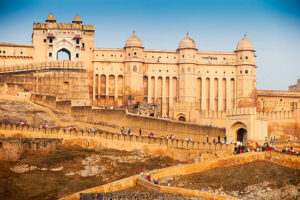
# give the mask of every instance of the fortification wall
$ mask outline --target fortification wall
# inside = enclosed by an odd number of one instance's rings
[[[299,156],[280,153],[274,152],[254,152],[250,153],[247,153],[225,157],[217,159],[201,162],[184,165],[179,165],[161,169],[151,171],[150,173],[152,179],[158,180],[161,178],[177,175],[183,175],[201,172],[204,171],[220,167],[225,167],[244,164],[252,162],[259,160],[266,160],[284,166],[296,169],[300,169],[300,158]],[[139,177],[140,176],[136,175],[100,186],[92,188],[82,191],[73,194],[60,199],[61,200],[78,200],[81,193],[92,193],[115,192],[127,188],[134,187],[137,183]],[[200,197],[206,199],[236,199],[231,197],[200,192],[196,190],[190,190],[181,188],[173,187],[160,186],[159,192],[166,193],[173,193],[180,194],[188,196],[193,196]]]
[[[170,156],[171,158],[183,161],[200,161],[234,154],[233,153],[233,145],[227,144],[211,144],[200,142],[180,140],[167,140],[164,138],[151,138],[143,136],[127,136],[106,132],[71,131],[60,129],[42,129],[31,127],[23,127],[7,124],[0,124],[0,134],[6,137],[15,137],[38,138],[63,138],[63,145],[72,145],[76,144],[88,148],[93,148],[98,149],[105,148],[109,148],[128,151],[141,150],[155,155]]]

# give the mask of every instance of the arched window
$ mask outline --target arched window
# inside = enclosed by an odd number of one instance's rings
[[[133,72],[137,72],[137,68],[134,64],[133,68]]]
[[[60,50],[57,52],[57,60],[71,60],[71,55],[70,51],[64,48]]]

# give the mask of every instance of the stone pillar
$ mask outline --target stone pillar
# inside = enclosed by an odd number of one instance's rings
[[[219,78],[218,81],[218,112],[223,111],[223,97],[222,82],[222,78]]]
[[[166,114],[166,90],[165,77],[162,77],[162,116],[163,118]]]
[[[115,90],[114,95],[115,101],[116,102],[114,103],[116,108],[118,105],[118,76],[115,76]]]
[[[231,98],[230,83],[230,78],[226,78],[226,106],[227,110],[232,109],[231,104]]]
[[[106,91],[106,93],[105,91],[106,96],[105,100],[106,99],[105,105],[107,106],[109,102],[109,84],[108,86],[109,82],[109,80],[108,82],[109,78],[110,77],[106,76],[106,81],[105,79],[106,83],[106,89],[105,87]]]
[[[96,80],[95,81],[96,77],[94,73],[93,77],[94,81],[93,79],[93,102],[95,99],[95,86],[96,82],[95,84]]]
[[[101,79],[101,77],[102,76],[98,75],[98,89],[97,93],[98,91],[98,96],[101,96],[100,95],[100,89],[101,83],[100,85],[101,81],[100,83]],[[100,98],[101,97],[99,97],[99,98]]]
[[[153,77],[155,78],[155,82],[154,87],[155,88],[154,93],[154,102],[152,103],[157,103],[157,78],[158,80],[157,76]]]
[[[147,102],[150,103],[151,103],[152,99],[151,98],[151,91],[152,93],[151,86],[151,76],[149,77],[148,75],[148,98]]]
[[[202,100],[201,104],[202,106],[202,110],[206,110],[207,109],[206,104],[206,78],[204,77],[201,79],[202,83],[202,97],[201,102]]]
[[[210,110],[214,110],[215,109],[214,102],[215,104],[215,100],[214,97],[215,99],[214,88],[214,79],[212,78],[210,78],[210,89],[209,87],[210,91]]]

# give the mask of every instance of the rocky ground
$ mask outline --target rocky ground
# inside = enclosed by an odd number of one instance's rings
[[[227,194],[241,199],[270,200],[296,200],[300,199],[300,170],[293,169],[285,167],[266,161],[257,161],[251,163],[223,168],[218,168],[198,173],[183,176],[169,177],[160,180],[160,184],[165,185],[169,182],[174,186],[192,189],[196,189],[201,191],[225,195]]]
[[[167,157],[154,157],[141,151],[131,152],[112,150],[105,150],[95,151],[82,148],[78,146],[62,147],[45,155],[36,154],[27,152],[22,155],[19,161],[15,162],[7,161],[0,161],[0,199],[12,199],[16,200],[21,199],[55,199],[92,187],[100,185],[124,178],[133,175],[138,174],[141,169],[148,170],[163,168],[180,163]]]

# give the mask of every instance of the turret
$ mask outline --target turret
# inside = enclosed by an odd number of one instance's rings
[[[142,41],[139,37],[136,36],[135,32],[133,32],[133,33],[127,40],[124,48],[125,52],[125,70],[124,75],[125,73],[124,79],[125,77],[125,105],[127,105],[133,103],[142,102],[143,100],[143,71],[144,53],[144,49]]]
[[[196,44],[193,39],[188,36],[188,33],[185,38],[180,42],[179,47],[177,50],[178,51],[180,56],[179,63],[179,101],[188,102],[194,102],[195,100],[196,88],[195,78],[196,58],[197,51]]]
[[[248,107],[252,107],[256,106],[257,93],[256,82],[256,72],[255,55],[255,51],[251,41],[249,41],[245,35],[243,39],[239,41],[236,49],[237,63],[237,81],[236,85],[237,89],[237,97],[236,95],[237,100],[236,104],[237,108]]]

